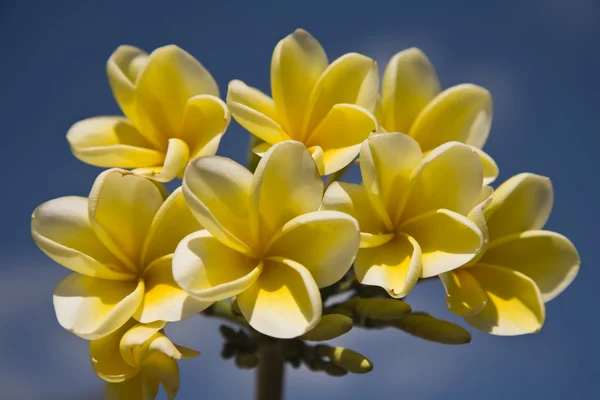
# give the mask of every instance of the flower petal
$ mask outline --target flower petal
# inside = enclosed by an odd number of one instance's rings
[[[75,123],[69,130],[66,137],[72,152],[79,160],[92,165],[102,167],[117,167],[126,168],[147,167],[162,164],[166,155],[161,151],[155,149],[136,129],[129,121],[121,117],[104,116],[86,119]]]
[[[163,203],[164,199],[160,189],[156,184],[144,178],[122,170],[112,169],[103,172],[96,179],[89,196],[89,218],[94,230],[102,242],[117,256],[133,270],[138,271],[141,260],[142,248],[146,235],[157,212]]]
[[[135,47],[126,45],[121,45],[111,55],[107,63],[106,69],[109,82],[115,98],[121,109],[130,121],[135,121],[135,85],[140,72],[144,69],[148,61],[148,54],[144,51]]]
[[[490,93],[484,88],[471,84],[462,84],[447,89],[434,98],[418,116],[411,127],[409,134],[419,142],[423,151],[428,151],[449,141],[458,141],[481,149],[486,141],[492,124],[492,99]]]
[[[308,112],[304,132],[309,135],[326,116],[335,105],[340,103],[355,104],[364,108],[369,112],[373,112],[377,101],[379,89],[379,76],[376,62],[363,55],[355,53],[348,53],[333,61],[323,72],[316,83],[310,96]]]
[[[489,186],[484,186],[477,201],[478,204],[471,210],[467,216],[470,220],[474,222],[482,233],[484,240],[484,245],[487,245],[489,241],[489,233],[488,231],[484,213],[485,208],[489,206],[493,198],[494,193],[493,189]],[[484,252],[482,251],[480,255]]]
[[[385,226],[373,208],[369,200],[366,189],[363,185],[341,182],[333,182],[328,188],[325,193],[320,210],[330,210],[343,212],[353,217],[358,221],[361,233],[361,240],[360,247],[370,247],[373,245],[380,245],[391,239],[393,235],[388,233]]]
[[[159,182],[168,182],[182,175],[189,159],[189,148],[185,142],[176,138],[172,138],[168,140],[168,147],[163,165],[159,167],[142,168],[138,168],[132,171],[137,174]]]
[[[164,321],[171,322],[180,321],[197,314],[210,306],[213,302],[201,302],[189,296],[175,281],[173,277],[172,266],[172,255],[167,255],[153,262],[144,273],[145,294],[143,304],[133,316],[137,320],[142,323],[148,323],[156,321]]]
[[[499,169],[495,161],[488,154],[481,150],[475,147],[471,147],[476,151],[480,158],[482,164],[484,180],[483,181],[485,185],[488,185],[495,181],[499,174]]]
[[[356,255],[360,241],[359,226],[354,218],[341,212],[333,211],[317,211],[298,216],[287,223],[274,236],[266,255],[290,259],[304,266],[312,275],[319,288],[329,286],[340,280],[349,270]]]
[[[419,244],[422,251],[422,266],[421,277],[426,278],[435,276],[462,266],[472,260],[481,249],[484,243],[483,235],[475,223],[471,221],[466,217],[449,210],[441,209],[413,219],[401,226],[399,230],[412,236]]]
[[[178,392],[180,385],[179,369],[176,360],[160,352],[154,352],[148,357],[144,363],[144,375],[150,378],[155,378],[163,384],[168,399],[173,400]]]
[[[89,351],[93,369],[97,376],[107,382],[122,382],[131,378],[139,372],[139,369],[127,363],[121,355],[120,348],[120,342],[123,335],[136,324],[134,320],[130,320],[116,331],[102,338],[90,341]]]
[[[406,296],[415,285],[421,273],[421,249],[415,239],[403,233],[397,233],[392,240],[380,246],[360,249],[355,260],[354,269],[357,278],[362,284],[382,287],[393,297],[398,298]]]
[[[178,285],[191,295],[202,301],[216,301],[225,299],[236,295],[253,284],[262,270],[262,266],[255,260],[249,258],[243,254],[224,245],[207,231],[203,230],[191,234],[184,238],[178,246],[173,257],[173,276]]]
[[[148,374],[142,372],[130,379],[120,383],[110,383],[106,384],[104,392],[104,400],[155,400],[158,394],[159,388],[159,381],[154,377]]]
[[[479,262],[505,267],[520,272],[532,279],[540,289],[544,301],[548,302],[565,290],[574,279],[579,271],[580,259],[577,251],[573,244],[565,237],[557,233],[546,231],[526,231],[526,232],[510,235],[491,243]]]
[[[456,314],[465,316],[477,314],[484,308],[488,300],[488,297],[477,281],[469,272],[469,268],[461,268],[438,275],[446,289],[446,304],[449,310]]]
[[[217,156],[207,156],[191,161],[185,172],[182,186],[185,199],[192,212],[199,222],[219,240],[228,246],[241,252],[250,253],[255,240],[250,229],[250,190],[252,183],[252,174],[247,169],[230,159]]]
[[[289,221],[300,215],[317,210],[321,204],[323,193],[323,183],[315,163],[305,146],[301,142],[287,141],[272,146],[259,163],[256,169],[252,183],[251,194],[251,208],[257,212],[254,228],[258,233],[261,248],[267,245],[273,234]]]
[[[440,209],[447,209],[463,215],[467,214],[475,207],[483,186],[483,174],[480,160],[476,152],[469,146],[455,142],[449,142],[435,149],[427,155],[411,178],[413,185],[402,219],[412,218],[422,214]]]
[[[511,177],[496,189],[492,203],[485,209],[485,213],[491,242],[504,236],[529,230],[537,230],[542,228],[548,219],[553,205],[553,188],[549,179],[539,175],[527,173],[523,173]]]
[[[88,199],[83,197],[71,196],[51,200],[37,207],[32,216],[31,226],[32,236],[35,242],[42,251],[56,262],[73,271],[92,277],[117,280],[127,280],[136,276],[126,269],[121,263],[101,242],[92,228],[88,218]]]
[[[433,66],[427,56],[420,50],[416,48],[410,48],[396,54],[389,62],[385,70],[382,85],[382,101],[383,115],[382,124],[388,132],[394,132],[409,133],[411,126],[419,114],[440,91],[440,84]]]
[[[54,292],[54,306],[58,321],[64,328],[85,339],[90,340],[101,338],[115,331],[125,324],[137,309],[143,300],[144,290],[144,281],[116,281],[92,278],[77,274],[70,274],[59,283]]]
[[[230,109],[233,116],[240,125],[259,138],[269,144],[274,144],[284,140],[289,140],[289,136],[284,131],[278,122],[276,122],[277,118],[274,104],[272,99],[256,89],[250,87],[238,80],[234,80],[229,83],[227,98],[227,104]]]
[[[399,221],[410,192],[410,177],[423,159],[422,153],[417,142],[408,136],[400,133],[374,135],[362,144],[360,162],[362,177],[371,203],[390,231]]]
[[[328,61],[324,50],[317,40],[307,32],[301,29],[297,30],[280,41],[274,49],[271,65],[271,85],[273,98],[277,114],[282,117],[280,122],[291,138],[301,140],[302,130],[310,95],[318,79],[327,67]]]
[[[479,264],[468,269],[469,273],[474,277],[488,296],[488,302],[482,311],[472,316],[466,316],[465,321],[476,328],[495,335],[510,336],[538,332],[541,328],[545,319],[545,309],[541,294],[535,283],[529,278],[519,272],[497,266]]]
[[[218,97],[219,91],[216,82],[210,74],[195,58],[185,51],[174,45],[169,45],[157,49],[150,54],[147,65],[141,73],[137,81],[136,100],[137,114],[134,122],[149,141],[159,148],[166,147],[167,137],[174,137],[181,128],[187,103],[190,98],[197,95],[207,94]]]
[[[155,215],[147,234],[143,247],[142,265],[147,266],[153,261],[158,259],[168,254],[172,254],[180,241],[189,234],[203,229],[201,225],[192,214],[184,198],[181,187],[179,187],[164,201]]]
[[[305,141],[307,147],[317,146],[321,147],[324,152],[324,174],[327,175],[335,172],[343,168],[352,162],[359,152],[361,143],[377,130],[377,122],[373,116],[363,108],[352,104],[335,104],[313,132],[309,134]]]
[[[217,149],[221,138],[227,129],[231,118],[229,110],[226,104],[220,98],[210,95],[198,95],[188,99],[185,111],[180,137],[188,146],[190,150],[190,159],[216,154]]]
[[[278,258],[270,258],[265,261],[264,269],[254,284],[237,296],[237,301],[242,313],[252,327],[262,333],[272,337],[284,339],[300,336],[315,327],[321,318],[322,306],[320,294],[318,287],[310,272],[300,264],[290,260]]]

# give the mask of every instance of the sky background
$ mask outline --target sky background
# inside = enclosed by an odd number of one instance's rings
[[[71,154],[64,136],[74,122],[94,115],[120,114],[105,77],[105,61],[119,44],[131,44],[150,51],[159,46],[175,43],[193,54],[215,77],[225,98],[227,83],[236,77],[269,93],[269,67],[272,50],[279,40],[301,26],[320,40],[331,60],[350,51],[360,52],[376,59],[382,68],[396,52],[415,45],[425,51],[435,66],[444,87],[470,81],[490,89],[494,99],[494,119],[491,135],[485,149],[500,164],[500,181],[525,170],[551,177],[555,190],[555,209],[546,228],[562,233],[575,243],[583,260],[580,274],[567,291],[547,306],[546,324],[539,334],[517,337],[494,337],[474,331],[472,343],[464,346],[442,346],[413,338],[396,331],[353,331],[333,342],[360,351],[371,359],[376,367],[371,374],[333,378],[304,369],[287,371],[287,399],[336,399],[397,397],[407,399],[590,399],[600,398],[600,370],[598,285],[600,273],[597,256],[600,194],[598,175],[600,64],[600,1],[594,0],[446,1],[234,1],[50,1],[0,0],[0,104],[4,195],[0,197],[0,400],[100,400],[102,385],[90,368],[86,342],[63,330],[55,320],[51,298],[54,287],[68,271],[45,257],[30,239],[30,215],[36,206],[57,196],[87,195],[99,169],[81,163]],[[219,357],[221,342],[215,321],[198,317],[170,326],[168,332],[175,342],[203,351],[201,357],[181,363],[182,383],[179,399],[253,398],[254,372],[239,370]],[[420,284],[406,299],[414,308],[468,326],[445,309],[443,286],[435,280]],[[232,120],[218,153],[244,162],[248,134]],[[350,178],[360,179],[355,170]]]

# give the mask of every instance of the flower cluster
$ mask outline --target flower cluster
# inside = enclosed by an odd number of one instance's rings
[[[430,60],[418,49],[403,50],[389,61],[380,86],[377,62],[354,52],[330,62],[320,43],[307,32],[299,29],[276,44],[271,63],[271,97],[237,80],[230,81],[225,102],[220,99],[218,86],[208,71],[188,53],[173,45],[148,53],[130,46],[118,47],[106,64],[110,87],[124,115],[95,117],[75,123],[66,135],[73,154],[83,162],[108,169],[96,178],[88,198],[72,196],[47,201],[34,211],[31,226],[34,242],[53,260],[72,271],[54,290],[54,306],[59,324],[90,343],[90,354],[96,375],[107,382],[106,395],[109,399],[154,398],[161,382],[170,399],[179,391],[178,360],[199,355],[195,351],[172,344],[163,331],[165,325],[201,313],[218,316],[225,306],[227,318],[245,327],[241,336],[225,328],[231,354],[247,355],[238,363],[257,364],[248,335],[297,340],[298,358],[333,375],[370,370],[372,364],[357,353],[327,347],[307,348],[302,340],[327,340],[347,332],[354,323],[369,327],[393,326],[423,337],[434,337],[444,327],[427,314],[413,313],[402,300],[421,279],[439,277],[445,288],[448,309],[479,330],[500,336],[539,332],[545,320],[545,304],[565,289],[577,275],[580,262],[575,246],[561,234],[542,230],[552,208],[553,190],[548,178],[526,173],[511,178],[494,190],[489,186],[499,174],[495,161],[481,150],[490,132],[493,102],[487,89],[466,83],[442,91]],[[252,135],[252,150],[261,160],[249,169],[228,158],[215,155],[231,116]],[[357,159],[362,176],[362,184],[341,182],[340,177]],[[325,299],[337,293],[353,293],[345,302],[325,307]],[[169,194],[162,183],[181,177],[182,185]],[[306,361],[308,352],[318,358]]]

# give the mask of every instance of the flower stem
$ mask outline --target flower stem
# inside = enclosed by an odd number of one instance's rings
[[[279,340],[266,339],[261,341],[259,349],[259,364],[257,372],[256,400],[283,400],[284,374],[285,367],[284,363],[283,342]]]

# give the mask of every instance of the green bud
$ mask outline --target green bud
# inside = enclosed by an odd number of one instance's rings
[[[370,372],[373,368],[372,363],[365,357],[359,353],[352,350],[341,347],[335,347],[335,348],[324,345],[318,345],[316,348],[317,354],[322,357],[327,357],[334,364],[350,372],[360,374]]]
[[[426,340],[444,344],[450,344],[454,345],[470,343],[471,337],[469,332],[460,326],[447,321],[437,319],[426,313],[414,313],[405,316],[400,320],[393,322],[392,326],[400,329],[412,335]]]
[[[389,298],[355,298],[350,301],[354,305],[356,314],[362,319],[373,319],[383,321],[391,321],[400,319],[412,311],[410,306],[403,301]]]
[[[343,335],[352,329],[353,325],[352,319],[346,316],[338,314],[327,314],[322,317],[318,325],[310,331],[299,338],[310,341],[327,341]]]
[[[230,343],[226,343],[223,347],[222,351],[221,352],[221,357],[225,359],[229,359],[233,357],[235,355],[236,351],[235,345],[234,345]]]
[[[332,363],[326,363],[323,369],[328,375],[333,376],[340,377],[338,376],[343,376],[347,375],[348,371],[341,367]]]
[[[259,358],[256,354],[252,353],[242,353],[237,355],[236,360],[236,364],[239,368],[244,369],[252,369],[258,366],[259,362]]]
[[[218,328],[221,334],[226,340],[231,341],[236,341],[237,339],[237,335],[235,330],[230,327],[226,325],[222,325]]]

